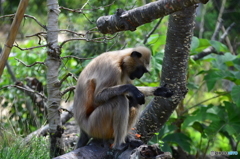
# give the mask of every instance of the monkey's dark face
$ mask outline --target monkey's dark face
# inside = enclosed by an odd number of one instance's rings
[[[147,69],[143,66],[139,66],[135,69],[137,70],[134,70],[131,74],[130,72],[129,78],[132,80],[136,78],[139,79],[143,76],[143,74],[148,72]]]
[[[150,52],[143,52],[141,53],[137,51],[133,51],[130,55],[131,56],[127,56],[124,58],[122,68],[125,75],[126,73],[131,80],[132,80],[136,78],[139,79],[142,77],[144,73],[148,72],[148,69],[150,61],[150,56],[151,56]]]

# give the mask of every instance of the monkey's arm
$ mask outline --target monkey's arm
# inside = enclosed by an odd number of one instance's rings
[[[173,92],[164,85],[165,86],[159,87],[137,87],[138,90],[142,92],[145,96],[160,96],[167,97],[167,98],[172,96],[173,94]]]
[[[130,96],[131,97],[139,104],[143,104],[145,103],[144,94],[141,92],[134,86],[130,84],[125,84],[127,85],[121,85],[105,88],[96,94],[94,100],[97,103],[102,103],[106,102],[112,98],[122,95]]]

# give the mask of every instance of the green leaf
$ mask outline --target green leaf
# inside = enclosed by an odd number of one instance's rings
[[[163,139],[164,143],[167,142],[173,143],[177,144],[186,151],[189,152],[190,152],[191,139],[189,137],[182,133],[173,133],[175,134],[170,134],[164,137]]]
[[[214,47],[217,52],[219,52],[220,51],[221,43],[217,41],[213,41],[211,40],[210,42],[213,47]]]
[[[233,100],[234,104],[235,102],[236,104],[240,109],[240,85],[235,85],[237,86],[234,86],[231,92],[231,96]]]
[[[210,44],[209,40],[205,39],[197,39],[199,40],[199,44],[198,48],[197,48],[193,51],[198,52],[200,52],[207,48],[208,47],[212,45]]]
[[[164,45],[166,42],[166,35],[153,34],[148,38],[147,43],[147,44],[152,45],[153,56],[156,52],[158,52],[159,48],[159,46]]]
[[[182,125],[182,128],[185,129],[188,127],[193,125],[195,121],[196,122],[204,122],[206,119],[211,118],[213,117],[210,117],[215,115],[211,113],[207,113],[207,110],[213,107],[211,106],[213,105],[208,105],[210,106],[205,107],[207,106],[203,106],[199,107],[199,109],[194,112],[192,116],[187,116]]]
[[[215,70],[210,70],[209,72],[208,70],[208,74],[204,77],[204,81],[205,80],[207,85],[208,91],[211,91],[214,87],[217,81],[225,77],[220,73],[222,72]]]
[[[217,121],[213,122],[204,130],[206,134],[207,134],[210,139],[211,139],[216,136],[216,135],[219,131],[223,129],[223,127],[227,124],[225,122],[220,120],[221,121]]]
[[[239,57],[234,60],[233,61],[235,68],[238,68],[236,69],[240,70],[240,58]]]
[[[199,39],[197,37],[193,36],[191,44],[191,51],[192,51],[199,47]]]

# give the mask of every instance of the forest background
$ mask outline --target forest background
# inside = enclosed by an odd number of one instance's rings
[[[240,53],[240,23],[239,19],[240,15],[240,2],[236,0],[213,0],[204,5],[199,4],[196,15],[194,36],[192,40],[188,71],[188,92],[185,98],[164,126],[149,143],[159,143],[163,151],[173,152],[174,147],[180,147],[186,152],[195,156],[208,154],[212,151],[240,151],[240,136],[238,132],[240,132],[240,85]],[[46,59],[46,48],[39,48],[28,50],[23,49],[39,45],[44,45],[46,41],[41,41],[36,37],[25,37],[43,31],[33,19],[25,17],[22,22],[17,39],[10,55],[8,63],[0,80],[0,148],[0,158],[18,158],[20,153],[23,158],[27,155],[38,158],[45,158],[48,154],[48,141],[44,138],[38,138],[30,145],[19,148],[22,139],[32,132],[38,129],[47,122],[46,109],[39,102],[47,102],[41,99],[33,101],[23,90],[17,88],[19,82],[47,95],[46,86],[46,67],[40,64]],[[128,31],[106,36],[100,40],[87,40],[72,41],[65,44],[62,50],[62,56],[69,56],[64,58],[60,70],[60,77],[64,78],[69,72],[73,78],[67,78],[62,87],[62,91],[76,84],[76,78],[90,60],[101,53],[107,51],[133,47],[137,44],[144,44],[153,50],[151,74],[145,76],[140,80],[135,81],[135,85],[158,86],[160,76],[167,30],[168,15],[161,20],[157,20],[139,27],[133,32]],[[146,4],[152,1],[120,0],[116,1],[108,0],[104,1],[90,0],[92,1],[59,0],[59,6],[75,9],[84,7],[83,12],[72,12],[66,9],[62,9],[59,18],[59,28],[68,29],[81,34],[95,27],[96,21],[100,16],[114,14],[118,7],[127,10]],[[7,16],[16,12],[20,0],[2,0],[0,4],[0,47],[3,48],[13,17]],[[33,16],[42,24],[46,24],[47,18],[46,1],[37,0],[29,2],[26,14]],[[67,108],[71,105],[74,92],[63,95],[62,107]],[[64,41],[69,37],[73,37],[74,33],[63,31],[59,36],[59,43]],[[103,35],[98,32],[92,32],[87,39],[96,38]],[[211,49],[207,54],[205,49]],[[36,61],[40,62],[30,67]],[[237,157],[232,154],[231,158]],[[37,81],[37,85],[32,82]]]

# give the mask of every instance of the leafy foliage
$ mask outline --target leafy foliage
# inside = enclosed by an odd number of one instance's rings
[[[172,151],[171,146],[180,146],[187,152],[193,154],[205,154],[215,150],[224,151],[239,150],[240,133],[240,122],[239,113],[240,101],[239,97],[240,93],[240,56],[231,53],[226,43],[221,43],[217,41],[209,40],[215,27],[220,1],[213,0],[213,2],[208,4],[206,9],[204,38],[193,37],[191,45],[191,56],[189,61],[188,84],[189,91],[186,98],[183,102],[184,110],[178,110],[174,112],[170,119],[153,139],[149,143],[159,143],[164,151]],[[37,129],[41,125],[46,122],[46,114],[32,103],[34,111],[40,121],[38,125],[26,106],[28,101],[32,101],[21,90],[11,87],[4,87],[15,84],[6,69],[0,81],[0,91],[1,95],[0,100],[2,114],[0,127],[8,128],[11,127],[19,134],[26,134]],[[84,33],[95,26],[95,22],[99,16],[103,15],[114,14],[118,8],[128,9],[142,5],[142,1],[115,1],[109,0],[103,1],[91,0],[85,7],[82,13],[74,13],[64,10],[61,11],[59,18],[59,27],[63,29],[67,28],[80,33]],[[132,47],[139,43],[143,43],[146,36],[155,25],[156,21],[137,28],[136,32],[129,32],[119,33],[114,39],[101,43],[97,43],[82,41],[67,43],[62,49],[62,57],[70,55],[81,57],[92,58],[105,51],[121,49],[125,47]],[[30,51],[24,51],[14,48],[8,61],[18,81],[22,81],[26,85],[26,77],[35,77],[43,83],[45,93],[47,96],[45,72],[46,68],[42,65],[36,65],[32,67],[26,67],[15,59],[16,58],[21,60],[27,64],[31,64],[37,61],[43,62],[46,58],[46,49],[37,49]],[[152,68],[150,74],[145,75],[142,79],[134,82],[138,85],[158,86],[164,52],[164,45],[166,40],[167,18],[164,18],[157,30],[148,39],[146,45],[150,47],[153,53],[152,60]],[[21,146],[18,142],[10,145],[10,142],[1,142],[0,149],[0,158],[19,158],[20,153],[22,158],[27,158],[32,157],[30,153],[38,153],[37,156],[44,158],[44,146],[35,146],[27,145],[23,150],[17,148]],[[23,48],[26,48],[38,45],[36,39],[32,38],[26,41],[22,39],[23,35],[29,35],[43,30],[34,24],[30,19],[25,19],[19,34],[18,44]],[[64,58],[60,70],[60,80],[70,71],[76,78],[90,60],[77,60],[74,58]],[[41,23],[46,24],[46,6],[46,1],[35,0],[29,2],[28,14],[34,15]],[[225,23],[229,25],[233,22],[239,23],[239,10],[236,9],[240,3],[238,0],[226,1],[226,8],[234,12],[228,11],[223,15]],[[19,1],[15,0],[2,2],[1,13],[7,14],[11,14],[15,12]],[[60,6],[76,9],[80,9],[84,5],[86,1],[67,0],[59,0]],[[220,54],[211,54],[195,62],[192,57],[211,46]],[[230,41],[239,41],[239,27],[234,27],[229,35]],[[77,83],[74,79],[69,78],[63,84],[62,90]],[[61,33],[59,39],[60,42],[72,37],[72,33]],[[9,25],[12,20],[6,18],[0,22],[0,25]],[[63,101],[67,100],[71,101],[73,93],[64,95]],[[88,37],[98,37],[103,35],[97,33],[91,33]],[[201,17],[196,17],[197,24],[201,21]],[[37,148],[38,152],[32,152],[32,150]],[[239,52],[239,47],[235,49]]]

